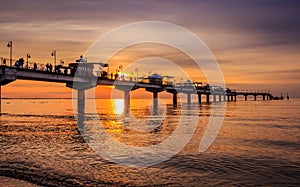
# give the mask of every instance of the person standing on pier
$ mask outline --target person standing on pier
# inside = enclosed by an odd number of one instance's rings
[[[280,100],[283,100],[284,98],[282,92],[281,95]]]
[[[117,72],[115,75],[115,80],[117,80],[119,76],[119,74]]]
[[[50,72],[52,72],[53,68],[52,64],[50,62],[49,67]]]
[[[76,60],[76,62],[81,63],[87,63],[87,61],[82,57],[84,56],[80,55],[80,59]]]

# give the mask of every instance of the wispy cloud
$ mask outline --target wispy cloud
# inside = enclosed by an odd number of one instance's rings
[[[261,0],[245,1],[230,0],[226,1],[199,1],[193,0],[183,1],[177,0],[165,1],[161,0],[155,1],[141,0],[137,1],[127,0],[118,1],[102,0],[54,0],[50,1],[46,0],[2,0],[0,8],[0,56],[8,56],[8,50],[5,46],[8,40],[13,40],[15,45],[14,50],[14,57],[19,57],[29,52],[33,55],[31,60],[47,63],[52,60],[50,53],[54,49],[58,51],[59,58],[68,61],[73,61],[81,54],[96,40],[105,33],[119,26],[133,22],[153,20],[170,22],[185,27],[199,36],[212,50],[221,65],[227,83],[236,84],[243,82],[249,85],[251,81],[257,84],[261,79],[272,85],[276,85],[275,80],[295,85],[299,80],[299,74],[300,28],[300,14],[299,9],[300,1],[288,0],[259,1]],[[197,76],[190,62],[184,57],[167,50],[161,57],[169,57],[180,64],[179,60],[193,76]],[[122,60],[128,63],[132,58],[124,56],[113,63],[116,67]],[[146,56],[155,55],[155,50],[151,49]],[[146,55],[134,54],[138,58]],[[300,89],[296,92],[300,95]]]

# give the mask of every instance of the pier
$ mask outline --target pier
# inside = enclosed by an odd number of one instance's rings
[[[93,70],[95,63],[80,63],[81,69],[78,64],[74,63],[67,66],[56,66],[55,71],[43,69],[39,69],[35,67],[31,68],[27,65],[26,68],[3,65],[0,65],[0,114],[1,112],[1,87],[17,80],[25,80],[49,82],[60,83],[64,83],[67,87],[78,90],[78,109],[84,110],[85,90],[98,86],[114,86],[116,89],[124,91],[124,101],[125,111],[129,112],[130,104],[130,92],[137,89],[142,89],[153,94],[153,106],[155,111],[157,109],[159,93],[165,91],[168,93],[173,94],[173,105],[175,108],[178,104],[177,98],[178,94],[187,94],[187,104],[191,104],[191,96],[194,94],[198,96],[198,103],[200,104],[204,103],[202,100],[202,96],[206,97],[205,102],[206,104],[217,102],[233,102],[237,101],[237,96],[244,96],[244,100],[248,100],[248,96],[253,96],[254,100],[257,100],[257,96],[261,96],[263,100],[272,100],[273,98],[272,94],[267,92],[260,92],[238,91],[228,88],[226,89],[219,86],[205,84],[204,86],[202,82],[195,82],[188,80],[183,83],[176,83],[169,81],[163,79],[166,78],[173,78],[169,76],[164,77],[157,74],[154,74],[146,78],[131,80],[133,79],[127,80],[121,77],[108,76],[108,72],[100,71],[95,73]]]

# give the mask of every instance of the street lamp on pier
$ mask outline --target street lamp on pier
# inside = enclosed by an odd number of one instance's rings
[[[32,57],[31,56],[28,52],[26,55],[27,68],[28,69],[29,68],[28,63],[28,59]]]
[[[54,58],[54,68],[56,65],[56,50],[54,50],[53,52],[52,50],[51,56],[55,57]]]
[[[136,75],[136,82],[138,82],[138,68],[135,69]]]
[[[123,65],[120,65],[119,67],[120,75],[122,73],[123,69]]]
[[[12,41],[9,41],[7,45],[7,47],[11,48],[10,49],[10,66],[12,66]]]

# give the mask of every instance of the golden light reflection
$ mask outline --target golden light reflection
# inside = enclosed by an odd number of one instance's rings
[[[122,114],[124,110],[124,99],[114,99],[113,102],[113,110],[115,114]]]

